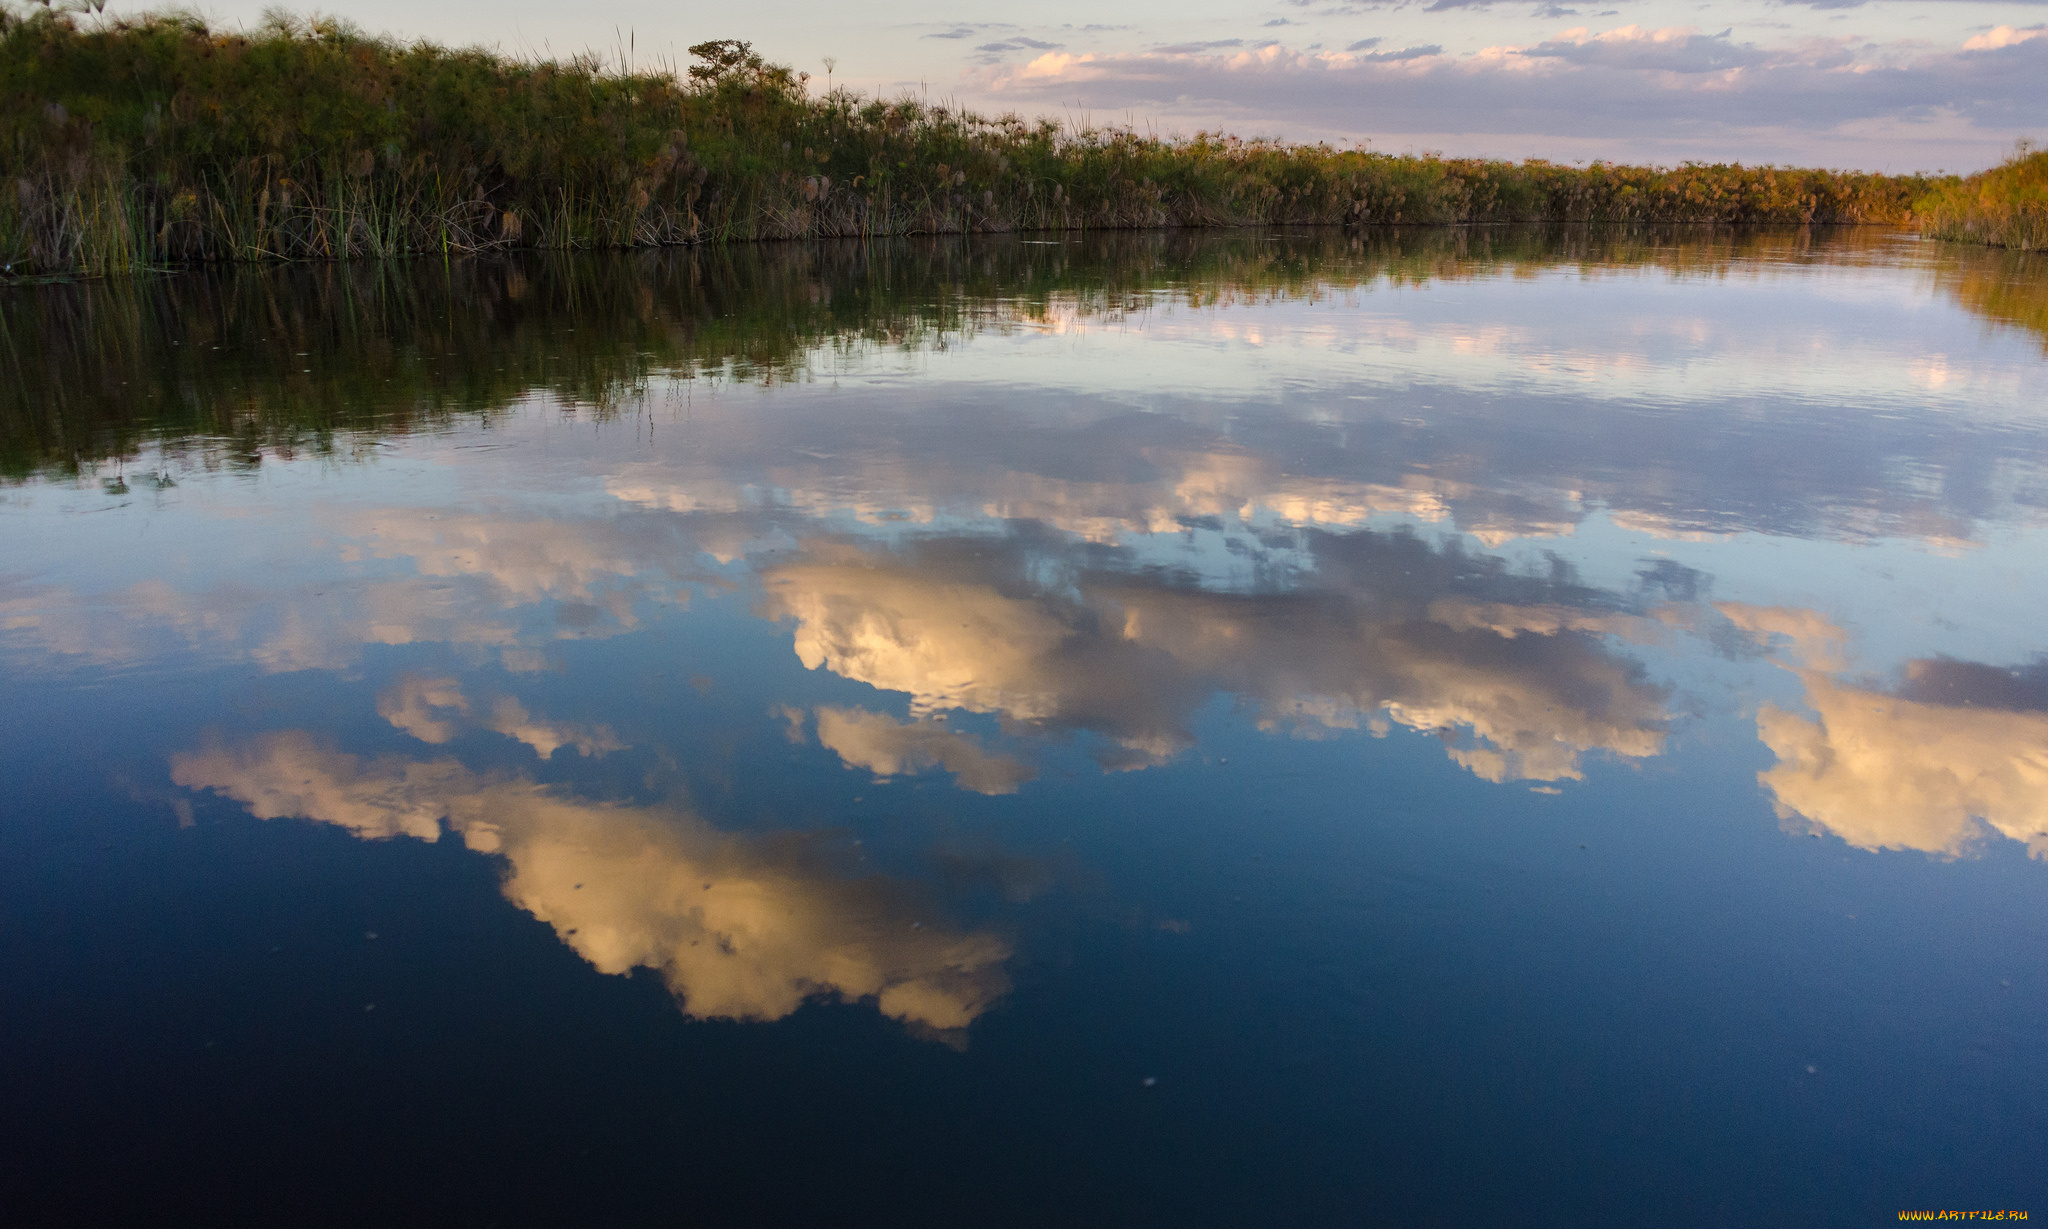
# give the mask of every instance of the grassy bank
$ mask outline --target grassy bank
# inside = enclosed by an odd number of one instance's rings
[[[0,13],[0,267],[13,275],[113,271],[185,261],[342,258],[511,247],[627,247],[749,239],[1187,226],[1545,221],[1787,223],[1898,222],[1940,183],[1919,177],[1724,165],[1657,168],[1409,157],[1209,135],[1163,140],[1120,129],[1085,129],[827,90],[731,41],[699,44],[688,71],[627,71],[590,57],[538,62],[371,37],[339,22],[278,20],[254,32],[221,33],[184,14],[115,21],[19,6]]]
[[[1962,180],[1940,184],[1914,207],[1923,231],[1935,237],[2029,251],[2048,250],[2048,153],[2022,141],[2012,159],[1999,166]]]

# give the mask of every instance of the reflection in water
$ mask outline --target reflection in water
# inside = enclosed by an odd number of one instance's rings
[[[755,612],[786,623],[798,661],[884,694],[817,703],[762,696],[799,740],[881,779],[938,771],[980,795],[1025,791],[1053,742],[1076,737],[1110,771],[1164,766],[1189,749],[1202,706],[1228,694],[1264,729],[1309,738],[1399,726],[1436,734],[1453,761],[1488,782],[1574,780],[1598,754],[1639,762],[1666,753],[1675,694],[1628,645],[1699,652],[1711,642],[1704,573],[1666,561],[1603,589],[1535,562],[1529,546],[1623,554],[1605,573],[1623,576],[1645,545],[1744,548],[1745,534],[1984,553],[2048,520],[2048,433],[2029,398],[2040,360],[1914,309],[1859,317],[1871,301],[1939,291],[1984,318],[2039,331],[2048,282],[2039,263],[1869,234],[1507,230],[1346,235],[1115,235],[1033,246],[1002,239],[458,263],[399,276],[374,264],[256,271],[0,294],[0,328],[26,361],[0,392],[6,472],[46,475],[149,449],[163,469],[255,466],[302,451],[365,459],[424,431],[454,438],[413,444],[453,486],[386,487],[379,502],[311,497],[269,573],[178,568],[153,557],[105,588],[23,574],[0,575],[0,644],[25,671],[61,656],[103,670],[177,658],[247,661],[268,672],[365,670],[377,649],[434,648],[526,681],[566,666],[565,643],[628,640],[687,611],[693,592],[758,591]],[[1785,637],[1812,715],[1764,706],[1758,728],[1780,762],[1763,780],[1778,806],[1862,844],[1957,852],[1979,820],[2023,842],[2039,836],[2040,713],[2021,677],[1962,662],[1914,661],[1889,697],[1848,676],[1846,638],[1808,607],[1719,604],[1747,635]],[[443,662],[385,682],[377,713],[433,745],[481,730],[588,760],[660,740],[619,720],[568,722]],[[160,483],[155,496],[182,515],[234,517]]]
[[[578,801],[526,780],[475,774],[453,760],[367,759],[339,752],[308,732],[287,732],[173,757],[172,780],[191,789],[210,789],[241,802],[258,818],[299,817],[340,826],[367,840],[406,835],[433,842],[443,822],[471,848],[506,860],[505,897],[540,920],[601,972],[623,974],[641,966],[659,971],[687,1013],[703,1018],[781,1019],[814,995],[874,1000],[883,1014],[950,1040],[1007,990],[1008,943],[992,933],[953,931],[926,913],[905,886],[875,877],[851,878],[837,873],[817,846],[794,836],[779,840],[723,834],[692,815],[669,809]]]
[[[1036,460],[1059,472],[1017,467],[1021,457],[984,457],[963,446],[956,456],[879,455],[872,446],[837,453],[830,464],[781,458],[760,484],[745,484],[727,475],[753,458],[703,458],[700,476],[663,465],[634,465],[608,480],[607,491],[622,501],[643,507],[685,513],[844,515],[867,524],[928,523],[942,513],[1038,523],[1092,542],[1113,544],[1135,536],[1177,532],[1204,521],[1233,518],[1247,523],[1342,527],[1362,524],[1377,515],[1398,514],[1429,522],[1450,521],[1492,546],[1515,537],[1567,534],[1585,514],[1585,507],[1543,508],[1480,490],[1467,481],[1419,473],[1389,474],[1387,483],[1335,473],[1290,474],[1275,458],[1248,453],[1191,424],[1113,421],[1069,429],[1072,451],[1039,441]]]
[[[1339,301],[1356,293],[1558,272],[1593,276],[1644,271],[1688,278],[1757,278],[1779,268],[1852,269],[1899,261],[1899,238],[1862,229],[1732,231],[1725,228],[1509,228],[1296,233],[1098,233],[1046,246],[1003,238],[744,247],[530,259],[472,258],[436,267],[372,262],[212,271],[167,279],[11,288],[0,299],[0,333],[16,377],[0,387],[0,475],[63,472],[105,458],[135,458],[146,443],[236,467],[307,450],[338,456],[371,456],[377,440],[491,417],[532,397],[614,415],[647,393],[656,378],[706,376],[774,383],[801,378],[838,357],[942,348],[973,336],[1127,322],[1162,308],[1212,309],[1258,303]],[[1918,245],[1910,253],[1959,304],[1987,318],[2042,334],[2048,285],[2038,261],[1946,245]],[[1575,378],[1655,362],[1658,354],[1590,339],[1529,357]],[[1467,361],[1529,331],[1524,321],[1480,322],[1453,329],[1444,338]],[[1381,341],[1412,350],[1425,335],[1398,323]],[[1701,320],[1679,320],[1672,341],[1699,329]]]
[[[843,542],[813,542],[796,559],[764,568],[764,616],[796,620],[795,649],[805,666],[908,695],[914,719],[953,709],[1000,715],[1011,731],[1044,736],[1085,729],[1109,741],[1097,758],[1109,769],[1161,764],[1192,742],[1192,713],[1220,691],[1254,706],[1260,725],[1305,736],[1366,725],[1383,734],[1391,723],[1470,736],[1449,755],[1487,781],[1577,779],[1581,755],[1595,749],[1634,759],[1659,754],[1665,736],[1667,691],[1603,641],[1607,633],[1653,635],[1659,625],[1560,573],[1549,578],[1512,574],[1499,559],[1430,546],[1409,533],[1306,534],[1313,569],[1284,591],[1218,592],[1153,571],[1109,568],[1114,556],[1082,544],[983,537],[919,538],[901,552]],[[870,749],[886,732],[891,746],[949,737],[922,720],[903,726],[870,715],[855,728],[844,714],[819,713],[819,737],[851,763],[900,772],[902,760]],[[1014,769],[995,774],[978,747],[949,742],[964,785],[987,792],[1014,787]]]
[[[509,671],[546,670],[557,642],[615,637],[639,626],[638,603],[687,606],[691,584],[720,583],[694,566],[698,548],[685,526],[657,518],[453,514],[426,507],[396,507],[334,515],[316,522],[317,541],[332,549],[322,572],[296,583],[288,567],[305,562],[303,541],[282,542],[263,582],[243,574],[199,590],[149,578],[107,594],[81,593],[0,574],[0,627],[15,645],[112,669],[178,653],[246,659],[271,672],[345,669],[359,661],[363,647],[439,643],[489,652]]]
[[[2048,857],[2048,667],[2014,670],[1943,659],[1908,661],[1902,689],[1891,693],[1838,680],[1846,634],[1814,612],[1722,605],[1721,609],[1743,630],[1779,638],[1780,661],[1801,680],[1809,716],[1766,703],[1758,709],[1758,732],[1779,763],[1758,776],[1785,820],[1800,818],[1863,849],[1913,849],[1951,856],[1967,852],[1989,830],[2024,844],[2034,858]]]
[[[1035,769],[1011,757],[990,753],[969,736],[930,720],[897,721],[888,715],[855,708],[820,706],[815,711],[818,742],[836,753],[848,767],[866,768],[882,779],[939,766],[952,773],[960,787],[990,795],[1014,793],[1024,783],[1036,777]]]
[[[0,335],[21,360],[0,390],[0,475],[58,474],[115,458],[164,471],[251,467],[304,452],[365,459],[410,436],[561,413],[664,433],[696,420],[703,392],[882,371],[944,351],[997,360],[1013,343],[1141,330],[1176,361],[1033,364],[1043,395],[962,419],[956,403],[908,407],[920,420],[776,415],[705,431],[693,456],[632,463],[606,478],[617,499],[663,510],[924,520],[946,512],[1039,522],[1098,542],[1169,531],[1201,517],[1339,527],[1391,514],[1451,525],[1488,545],[1571,534],[1593,517],[1673,541],[1749,532],[1859,540],[1901,536],[1948,548],[1979,542],[1986,522],[2038,522],[2048,481],[2048,433],[2025,414],[2012,369],[1965,357],[1939,336],[1887,336],[1855,317],[1848,299],[1895,292],[1902,262],[1983,317],[2038,330],[2048,276],[2035,264],[1865,232],[1523,229],[1292,235],[1107,235],[1037,246],[1004,239],[750,248],[524,261],[472,260],[433,270],[360,264],[211,273],[143,283],[15,289],[0,297]],[[615,546],[528,511],[430,522],[394,508],[382,522],[347,526],[368,558],[414,558],[421,576],[493,574],[510,594],[571,592],[604,575],[620,578],[600,607],[624,627],[636,587],[660,580],[619,564]],[[1795,270],[1836,296],[1828,312],[1775,320],[1768,292]],[[1671,278],[1738,292],[1719,312],[1641,300]],[[1529,293],[1461,301],[1487,282],[1511,277]],[[326,665],[287,635],[270,660]],[[712,554],[729,560],[750,527],[734,523]],[[1623,284],[1586,298],[1567,274]],[[1259,421],[1227,425],[1248,398]],[[418,620],[397,614],[387,644]],[[507,655],[533,668],[531,647]]]
[[[1785,816],[1800,815],[1861,848],[1907,848],[1952,855],[1966,851],[1980,837],[1979,820],[2001,835],[2025,843],[2034,857],[2048,858],[2048,715],[1977,710],[1918,702],[1877,691],[1841,685],[1815,672],[1801,672],[1810,718],[1767,705],[1758,713],[1759,733],[1780,764],[1759,776]]]
[[[560,747],[571,746],[584,756],[599,756],[624,747],[607,725],[586,726],[535,719],[513,696],[499,697],[478,713],[453,677],[427,677],[408,672],[377,696],[377,712],[395,727],[433,745],[449,742],[475,717],[477,725],[529,745],[544,760]]]
[[[25,1130],[72,1113],[85,1158],[123,1121],[152,1157],[169,1127],[236,1152],[284,1089],[334,1137],[391,1144],[348,1168],[386,1174],[426,1146],[390,1109],[440,1088],[473,1163],[555,1156],[537,1111],[614,1180],[706,1155],[742,1203],[801,1167],[887,1204],[907,1154],[973,1202],[1043,1184],[1050,1207],[1130,1193],[1095,1220],[1315,1224],[1358,1220],[1360,1154],[1410,1178],[1388,1221],[1516,1221],[1607,1182],[1728,1220],[1773,1224],[1802,1194],[1823,1222],[1850,1207],[1813,1174],[1901,1174],[1894,1211],[1953,1180],[1956,1156],[2016,1155],[1984,1197],[2028,1190],[2048,1066],[2008,1061],[2039,1036],[2048,831],[2047,420],[2036,336],[2040,267],[1879,234],[1579,231],[1092,236],[259,269],[0,293],[0,717],[23,748],[1,829],[10,956],[0,1029],[49,1088]],[[817,998],[873,1004],[769,1029],[687,1028],[661,1003],[600,993],[556,1022],[506,1020],[532,970],[476,958],[491,933],[259,969],[262,931],[441,926],[440,878],[486,860],[500,871],[499,924],[556,938],[602,972],[662,978],[687,1016],[777,1021]],[[192,791],[212,792],[291,827],[209,822]],[[362,841],[459,837],[456,866]],[[1457,1183],[1511,1152],[1527,1162],[1477,1196]],[[521,1059],[560,1052],[566,1020],[598,1065]],[[907,1044],[880,1017],[978,1056]],[[497,1100],[507,1070],[543,1082]],[[1037,1163],[975,1168],[971,1151]],[[519,1171],[512,1198],[555,1181]]]
[[[1488,780],[1577,778],[1581,754],[1598,749],[1633,759],[1657,754],[1665,735],[1667,691],[1605,641],[1659,636],[1646,594],[1600,593],[1568,575],[1515,575],[1500,558],[1427,543],[1408,532],[1271,529],[1240,543],[1255,584],[1223,586],[1151,565],[1143,553],[1014,523],[1012,533],[914,534],[899,545],[812,536],[798,552],[765,553],[758,567],[764,617],[794,620],[793,650],[805,665],[908,697],[910,722],[850,706],[817,710],[816,737],[848,764],[886,777],[941,767],[978,793],[1011,793],[1036,770],[934,720],[948,710],[1000,715],[1012,733],[1045,738],[1086,730],[1108,741],[1096,758],[1115,769],[1165,763],[1191,742],[1191,714],[1220,691],[1254,705],[1262,725],[1305,736],[1359,726],[1471,732],[1451,756]],[[683,607],[700,535],[717,545],[735,522],[721,513],[563,519],[528,540],[525,520],[382,510],[348,520],[342,559],[404,564],[425,575],[281,588],[267,599],[239,590],[186,592],[153,581],[107,600],[47,591],[13,599],[7,633],[16,651],[77,652],[107,665],[147,661],[170,650],[145,638],[151,627],[173,633],[173,645],[248,658],[268,670],[350,669],[366,645],[442,644],[492,655],[509,672],[539,670],[559,639],[619,636],[639,626],[635,600]],[[473,727],[519,739],[544,757],[565,746],[592,757],[625,745],[608,725],[544,720],[509,696],[474,698],[449,675],[405,675],[378,697],[379,715],[425,742],[442,743]],[[764,541],[773,517],[755,517],[741,536]]]
[[[628,526],[596,518],[523,517],[485,514],[421,517],[415,509],[394,509],[362,515],[337,526],[352,542],[343,559],[405,559],[418,575],[433,577],[486,576],[504,597],[513,601],[550,597],[601,603],[624,630],[635,625],[630,601],[636,592],[598,586],[659,569],[660,561],[684,544],[663,533],[660,524],[640,523]]]
[[[2048,255],[2038,251],[2024,252],[2001,251],[1974,255],[1971,259],[1940,263],[1935,270],[1937,287],[1980,318],[2029,332],[2040,338],[2044,351],[2048,351]]]

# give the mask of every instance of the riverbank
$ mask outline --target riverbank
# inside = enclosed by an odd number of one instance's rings
[[[2048,153],[2022,141],[2009,162],[1959,181],[1941,184],[1916,205],[1915,213],[1923,230],[1934,237],[2028,251],[2048,250]]]
[[[730,40],[698,44],[689,70],[629,71],[591,56],[540,62],[377,38],[338,21],[277,19],[251,33],[218,33],[189,13],[100,20],[39,8],[0,17],[0,169],[13,189],[0,194],[0,269],[13,276],[113,272],[192,261],[327,259],[521,247],[561,249],[797,238],[1168,227],[1529,222],[1908,223],[1916,201],[1954,190],[1961,180],[1737,165],[1585,166],[1406,156],[1204,134],[1167,140],[1118,129],[1084,129],[826,89]]]

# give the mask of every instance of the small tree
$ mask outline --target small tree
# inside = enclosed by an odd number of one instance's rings
[[[702,62],[689,68],[688,73],[693,80],[712,85],[735,79],[758,78],[766,66],[762,57],[753,51],[750,42],[730,39],[720,39],[700,43],[689,47],[690,56]]]

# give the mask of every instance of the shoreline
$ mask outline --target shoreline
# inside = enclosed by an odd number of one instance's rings
[[[1660,167],[1395,155],[1207,133],[1171,138],[1008,115],[987,117],[921,101],[812,91],[810,80],[728,39],[696,45],[688,73],[616,71],[592,57],[530,61],[372,36],[340,21],[279,16],[252,34],[220,34],[189,13],[102,19],[0,8],[0,77],[16,87],[1,120],[0,266],[10,275],[115,273],[205,261],[266,262],[535,248],[638,248],[757,240],[1272,226],[1655,224],[1911,224],[1917,200],[1960,179],[1731,164]]]

